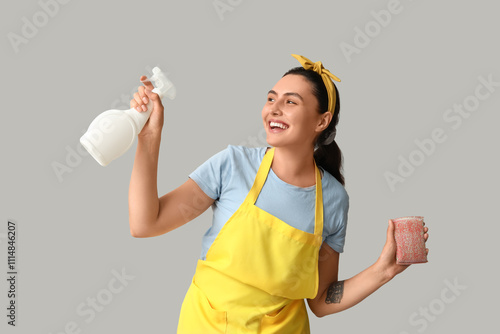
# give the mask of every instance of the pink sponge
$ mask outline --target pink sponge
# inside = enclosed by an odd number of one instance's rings
[[[397,263],[400,264],[407,264],[424,263],[428,262],[426,252],[424,233],[423,217],[419,216],[409,216],[395,219],[392,219],[395,225],[395,237],[397,245],[396,255]]]

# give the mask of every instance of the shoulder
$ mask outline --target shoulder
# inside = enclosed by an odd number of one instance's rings
[[[235,155],[250,157],[260,156],[262,154],[266,152],[267,147],[250,147],[238,145],[228,145],[226,149],[229,153],[230,152]]]
[[[228,145],[224,151],[226,151],[227,158],[233,161],[238,165],[250,163],[251,164],[260,163],[261,162],[266,151],[266,147],[248,147],[244,146]]]
[[[266,151],[266,147],[258,147],[254,148],[242,146],[228,145],[227,147],[214,154],[207,160],[203,163],[203,167],[215,168],[223,170],[236,167],[241,169],[247,166],[259,165]]]
[[[322,180],[323,189],[324,219],[324,232],[327,236],[327,240],[330,247],[342,254],[343,249],[348,218],[349,206],[349,196],[344,186],[332,175],[326,171],[324,173],[324,180]]]
[[[337,204],[337,208],[339,206],[344,208],[348,208],[349,204],[349,196],[344,186],[332,175],[326,170],[322,169],[323,173],[322,183],[323,191],[323,195],[324,199],[330,203],[333,202]]]

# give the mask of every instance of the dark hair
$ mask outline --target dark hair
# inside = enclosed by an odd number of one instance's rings
[[[315,144],[314,158],[317,165],[322,167],[332,175],[344,186],[345,182],[343,174],[343,158],[342,153],[334,139],[331,143],[325,145],[325,140],[330,137],[331,134],[336,131],[336,126],[339,120],[340,104],[338,91],[335,85],[334,85],[336,97],[337,96],[332,119],[328,127],[319,135]],[[322,78],[320,74],[312,70],[307,70],[302,67],[296,67],[291,69],[283,75],[283,77],[290,74],[300,75],[307,79],[312,85],[312,91],[318,101],[319,106],[318,111],[321,114],[328,111],[328,93]]]

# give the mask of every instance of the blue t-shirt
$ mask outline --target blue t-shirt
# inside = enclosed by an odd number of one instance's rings
[[[242,146],[230,146],[214,155],[189,175],[209,197],[215,200],[212,206],[213,214],[212,226],[204,233],[200,259],[205,260],[207,252],[214,240],[225,223],[241,205],[251,188],[266,151],[267,147],[250,148]],[[308,187],[299,187],[289,184],[278,178],[271,168],[267,178],[255,204],[259,208],[269,213],[290,225],[296,228],[309,233],[314,233],[315,204],[315,185]],[[329,246],[339,253],[343,252],[346,231],[349,202],[349,197],[344,187],[329,173],[319,167],[323,173],[322,180],[322,186],[324,219],[322,236]]]

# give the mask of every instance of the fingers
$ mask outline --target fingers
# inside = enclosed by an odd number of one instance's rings
[[[153,108],[159,112],[163,112],[163,106],[160,98],[158,94],[154,93],[153,92],[154,87],[152,83],[148,80],[146,76],[141,76],[140,79],[144,86],[138,86],[138,92],[134,93],[133,98],[130,102],[130,107],[135,109],[140,112],[144,112],[148,110],[147,104],[151,101],[153,101]]]
[[[428,232],[429,229],[426,227],[424,227],[424,239],[426,243],[427,241],[429,236],[427,232]],[[427,248],[424,250],[426,251],[426,255],[428,255],[429,251],[429,249]],[[425,226],[425,223],[424,224]]]
[[[159,112],[163,112],[164,108],[163,106],[160,98],[159,95],[153,92],[150,89],[146,88],[146,93],[150,100],[153,101],[153,106],[154,110],[158,110]]]
[[[387,234],[386,241],[386,245],[389,246],[394,246],[396,242],[395,237],[395,229],[394,222],[391,220],[389,220],[388,223]]]
[[[144,85],[146,87],[151,90],[155,89],[154,88],[153,84],[148,80],[146,76],[142,76],[141,75],[140,80]]]
[[[388,223],[387,236],[387,240],[389,240],[393,238],[394,234],[394,224],[392,220],[389,220]]]
[[[152,100],[153,101],[159,100],[159,98],[158,94],[154,93],[153,92],[151,89],[147,88],[145,88],[144,93],[145,91],[146,98],[148,98]]]
[[[145,91],[149,88],[145,88],[145,86],[139,86],[138,88],[138,92],[134,93],[133,98],[130,103],[130,106],[140,112],[148,111],[147,110],[147,105],[149,101],[149,97]],[[145,78],[143,75],[141,78]]]

